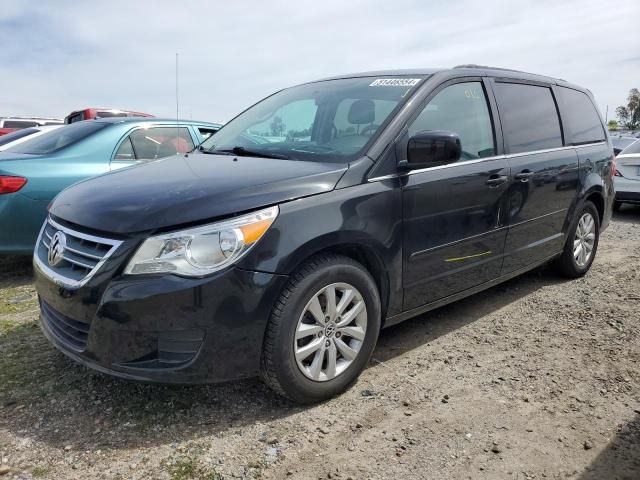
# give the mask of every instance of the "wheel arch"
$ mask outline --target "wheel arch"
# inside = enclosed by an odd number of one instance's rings
[[[378,289],[381,305],[381,321],[383,325],[388,309],[391,289],[389,271],[384,262],[383,256],[372,243],[355,238],[346,241],[335,238],[329,241],[325,238],[320,238],[300,248],[295,256],[295,261],[288,262],[287,273],[293,273],[310,259],[316,256],[326,254],[333,254],[345,256],[361,264],[372,277]]]

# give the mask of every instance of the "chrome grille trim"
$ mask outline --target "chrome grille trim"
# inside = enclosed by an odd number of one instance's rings
[[[92,235],[76,231],[61,225],[48,217],[41,228],[36,244],[34,255],[34,264],[38,270],[58,285],[69,288],[79,288],[88,282],[122,243],[122,241]],[[72,278],[59,272],[55,267],[49,266],[46,259],[52,235],[47,232],[47,226],[62,232],[69,238],[81,245],[85,242],[95,243],[95,247],[84,251],[78,246],[65,248],[64,262],[72,269],[77,267],[86,271],[80,278]],[[100,255],[100,250],[104,250],[104,254]]]

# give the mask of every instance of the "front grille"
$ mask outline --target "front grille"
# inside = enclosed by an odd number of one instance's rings
[[[36,246],[34,257],[38,267],[52,279],[66,286],[75,287],[83,285],[97,272],[100,267],[122,242],[117,240],[108,239],[87,234],[70,229],[59,224],[50,218],[48,218],[42,228]],[[62,259],[54,265],[50,264],[48,258],[50,246],[54,235],[59,231],[64,233],[66,243]]]
[[[80,352],[84,350],[86,346],[90,325],[86,323],[76,321],[58,312],[45,302],[40,300],[41,312],[41,318],[48,328],[57,339],[71,348]]]

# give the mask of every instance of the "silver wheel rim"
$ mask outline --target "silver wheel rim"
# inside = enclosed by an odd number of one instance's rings
[[[309,379],[320,382],[332,380],[343,373],[357,357],[365,339],[367,323],[367,311],[363,297],[355,287],[346,283],[333,283],[319,290],[307,303],[297,323],[294,341],[294,353],[299,370]]]
[[[576,263],[581,268],[587,265],[592,256],[595,243],[595,218],[589,213],[584,213],[578,223],[574,239],[574,247],[573,252]]]

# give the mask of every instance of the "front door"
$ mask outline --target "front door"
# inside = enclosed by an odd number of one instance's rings
[[[412,309],[493,279],[500,274],[504,244],[506,236],[505,211],[510,172],[507,161],[496,149],[496,136],[486,92],[482,81],[478,79],[473,81],[467,80],[447,84],[432,94],[415,118],[408,126],[407,138],[420,131],[429,130],[446,130],[456,133],[461,140],[462,158],[456,163],[413,171],[403,178],[404,262],[403,274],[405,310]],[[398,153],[406,158],[406,150]]]

